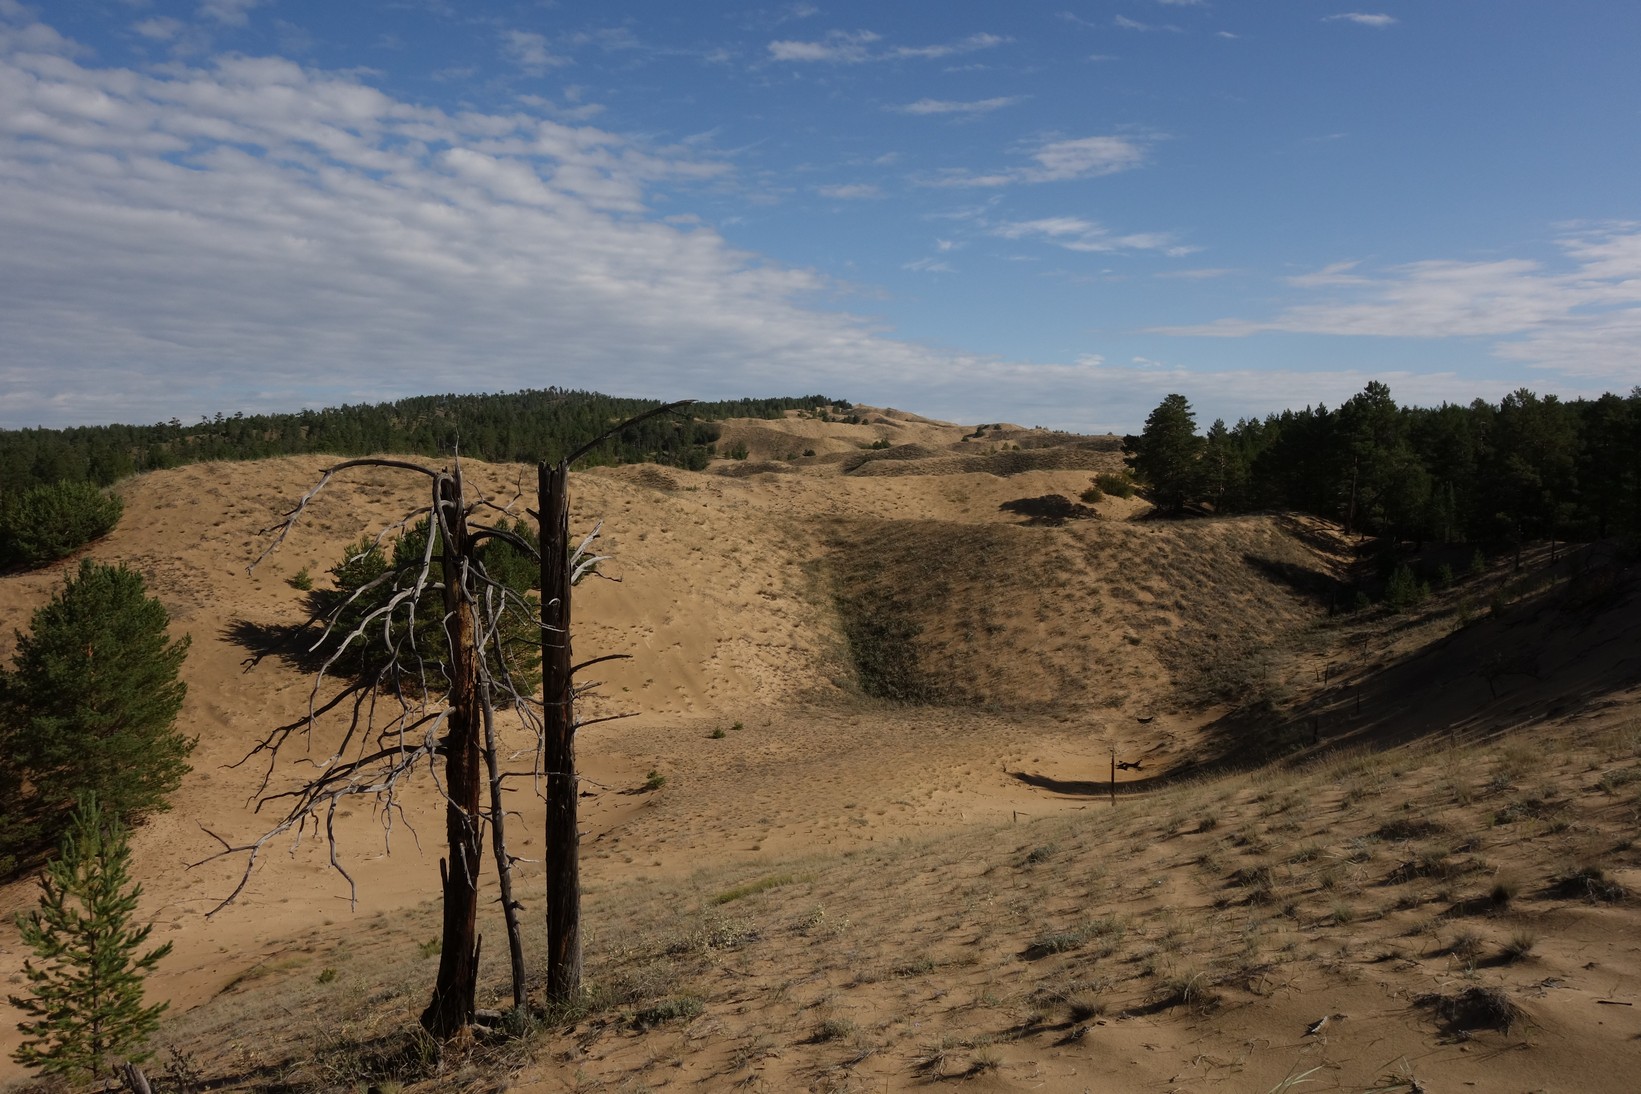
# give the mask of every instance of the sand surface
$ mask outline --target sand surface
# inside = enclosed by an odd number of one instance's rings
[[[1444,660],[1414,631],[1362,642],[1334,633],[1272,662],[1290,712],[1280,729],[1404,749],[1366,775],[1310,774],[1277,789],[1248,777],[1168,784],[1214,748],[1228,711],[1196,671],[1211,651],[1317,624],[1323,608],[1248,560],[1282,557],[1324,572],[1343,558],[1264,517],[1183,526],[1138,522],[1138,499],[1104,498],[1091,518],[1050,527],[1002,506],[1056,492],[1075,499],[1096,471],[1121,464],[1112,439],[1083,446],[1008,425],[984,433],[887,410],[852,426],[800,418],[729,425],[750,454],[699,473],[652,467],[598,469],[573,476],[573,533],[601,526],[606,578],[585,582],[575,599],[576,656],[633,655],[599,667],[583,716],[633,715],[585,727],[578,740],[590,970],[670,967],[703,1009],[650,1030],[598,1017],[499,1067],[511,1089],[908,1089],[950,1078],[976,1090],[1629,1090],[1641,1023],[1641,930],[1631,901],[1570,900],[1545,888],[1567,861],[1601,855],[1613,877],[1641,888],[1634,849],[1612,842],[1636,817],[1634,790],[1592,791],[1605,770],[1633,770],[1634,614],[1457,635]],[[276,656],[255,658],[247,635],[301,620],[300,569],[322,582],[346,545],[425,503],[419,477],[371,469],[339,477],[256,571],[270,528],[333,460],[304,457],[184,467],[124,481],[125,518],[89,556],[137,567],[191,643],[183,724],[200,742],[174,808],[134,834],[135,874],[146,884],[142,911],[174,949],[148,987],[228,1085],[255,1088],[313,1022],[256,1026],[250,1000],[335,965],[362,998],[379,969],[434,935],[442,805],[425,778],[409,786],[391,813],[362,798],[341,810],[336,849],[357,890],[332,868],[322,832],[270,843],[235,904],[206,916],[237,884],[246,859],[214,853],[263,833],[276,817],[253,809],[261,779],[283,790],[331,754],[338,724],[326,719],[272,763],[241,762],[259,739],[307,709],[313,678]],[[861,697],[835,598],[855,588],[900,597],[861,557],[940,574],[940,596],[907,602],[932,679],[960,702],[905,706]],[[1408,812],[1437,818],[1448,843],[1504,808],[1506,788],[1557,806],[1558,823],[1489,830],[1475,872],[1386,880],[1415,848],[1379,836],[1362,858],[1353,843]],[[1531,928],[1541,940],[1528,962],[1494,966],[1449,949],[1457,919],[1441,910],[1518,874],[1523,896],[1474,928],[1480,954]],[[1429,743],[1444,732],[1488,740],[1521,725],[1560,743],[1561,766],[1474,752],[1466,801]],[[1503,983],[1530,1021],[1457,1036],[1414,999]],[[62,578],[61,566],[0,578],[0,657]],[[539,916],[541,803],[521,781],[509,832],[530,914]],[[467,461],[468,487],[522,514],[534,471]],[[1153,1006],[1159,986],[1194,969],[1219,1002]],[[1292,894],[1261,903],[1225,879],[1266,862]],[[23,955],[11,927],[0,927],[0,980],[15,988]],[[16,1076],[14,1012],[0,1006],[0,1078]],[[1092,966],[1100,918],[1123,920],[1128,941]],[[488,925],[487,993],[505,976],[499,924]],[[518,765],[529,766],[532,740],[514,718],[503,720]],[[31,906],[31,884],[0,889],[0,914]],[[1103,1010],[1066,1021],[1067,999],[1098,994]],[[773,876],[769,891],[714,903],[735,886]],[[1119,773],[1119,803],[1105,797],[1113,757],[1141,765]],[[744,909],[751,937],[712,943]],[[1057,922],[1076,946],[1037,954]],[[412,966],[411,997],[431,983],[432,963]],[[1501,783],[1487,773],[1505,761],[1526,769]],[[1354,800],[1345,783],[1358,776],[1379,788]],[[1225,953],[1259,950],[1229,976]]]

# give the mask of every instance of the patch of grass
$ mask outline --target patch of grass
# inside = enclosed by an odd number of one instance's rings
[[[1512,933],[1511,937],[1500,947],[1500,959],[1507,963],[1513,963],[1524,959],[1531,955],[1537,944],[1537,934],[1529,928],[1522,928]]]
[[[709,739],[724,739],[727,735],[724,729],[720,727],[713,729],[710,734],[708,734]]]
[[[803,879],[796,874],[784,873],[765,877],[739,885],[718,894],[711,900],[714,905],[723,905],[753,895],[788,885]]]
[[[1033,960],[1078,949],[1087,942],[1088,936],[1083,930],[1053,932],[1040,936],[1028,945],[1024,953],[1025,957]]]
[[[334,968],[326,967],[317,975],[316,979],[319,984],[328,984],[333,982],[337,979],[338,973]]]
[[[809,1039],[811,1043],[824,1043],[853,1037],[857,1032],[857,1024],[846,1018],[833,1016],[824,1019],[819,1023]]]
[[[671,1021],[692,1020],[704,1011],[704,1002],[694,995],[680,995],[658,1001],[635,1012],[632,1019],[632,1025],[640,1030],[656,1027]]]
[[[1426,838],[1447,832],[1446,826],[1437,821],[1415,818],[1401,818],[1382,825],[1373,834],[1380,839],[1388,841],[1403,841]]]
[[[442,952],[442,938],[435,937],[423,942],[417,943],[417,947],[421,957],[426,958],[438,955]]]
[[[667,783],[667,776],[652,768],[647,774],[643,789],[647,791],[657,791],[663,788]]]
[[[1519,1023],[1525,1019],[1525,1013],[1499,988],[1470,987],[1454,994],[1433,993],[1415,999],[1415,1005],[1433,1010],[1438,1020],[1448,1032],[1463,1035],[1475,1030],[1495,1030],[1507,1034]]]
[[[1596,864],[1584,864],[1569,872],[1553,879],[1553,890],[1557,895],[1591,901],[1617,902],[1624,899],[1630,894],[1624,886],[1609,876],[1604,868]]]
[[[1231,881],[1246,891],[1250,902],[1264,904],[1272,902],[1275,898],[1276,877],[1274,869],[1268,864],[1261,864],[1254,866],[1242,867],[1232,873]]]
[[[1205,971],[1188,969],[1176,971],[1162,980],[1158,987],[1157,1007],[1185,1006],[1200,1011],[1209,1009],[1218,1003],[1220,997]]]
[[[1057,844],[1051,843],[1035,847],[1025,855],[1025,864],[1034,865],[1047,861],[1058,849]]]

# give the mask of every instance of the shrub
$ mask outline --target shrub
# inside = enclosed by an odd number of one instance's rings
[[[1418,579],[1410,567],[1403,565],[1397,567],[1392,574],[1386,587],[1385,602],[1392,611],[1399,612],[1410,610],[1428,597],[1430,593],[1429,586]]]
[[[66,557],[82,546],[104,536],[115,527],[123,509],[121,500],[86,482],[60,482],[29,489],[0,509],[0,564],[16,562],[26,566],[37,566]]]
[[[1102,472],[1095,476],[1091,489],[1096,489],[1102,493],[1122,498],[1130,498],[1136,495],[1137,486],[1130,474],[1126,472]]]
[[[424,519],[392,542],[390,557],[383,545],[366,536],[348,548],[342,560],[330,569],[335,588],[314,594],[314,611],[331,628],[320,648],[327,658],[340,652],[335,667],[362,679],[375,677],[381,685],[414,693],[437,689],[449,676],[442,593],[428,586],[416,591],[416,579],[428,554],[429,521]],[[495,638],[486,645],[489,670],[497,680],[509,680],[518,694],[529,694],[541,685],[538,599],[530,590],[539,582],[540,569],[534,557],[504,539],[495,538],[480,545],[476,555],[488,578],[501,587],[495,599],[500,622]],[[535,537],[522,521],[508,527],[505,520],[500,527],[536,549]],[[437,534],[431,547],[431,582],[438,582],[441,539]]]

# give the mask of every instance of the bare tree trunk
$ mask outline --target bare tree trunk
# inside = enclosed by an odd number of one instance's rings
[[[117,1070],[120,1080],[130,1094],[152,1094],[152,1089],[148,1080],[142,1069],[135,1064],[127,1062],[118,1066]]]
[[[568,506],[568,459],[554,465],[543,462],[538,467],[538,510],[540,525],[544,715],[543,761],[546,781],[545,870],[547,889],[548,983],[547,996],[550,1003],[566,1003],[580,992],[582,968],[577,803],[578,786],[574,750],[575,721],[570,634],[571,581]]]
[[[477,901],[482,853],[480,787],[481,688],[476,654],[477,628],[465,572],[469,562],[469,546],[459,468],[453,476],[441,475],[435,480],[434,519],[428,533],[442,535],[442,579],[449,662],[449,709],[445,738],[448,864],[441,862],[444,906],[441,959],[432,999],[421,1016],[421,1024],[434,1037],[447,1040],[473,1021],[478,958]]]
[[[483,697],[484,756],[489,781],[490,811],[493,851],[497,867],[498,885],[508,940],[514,1003],[515,1009],[522,1009],[527,1005],[526,972],[518,913],[520,906],[513,897],[512,876],[512,861],[506,850],[504,825],[503,778],[499,769],[493,703],[487,691]]]

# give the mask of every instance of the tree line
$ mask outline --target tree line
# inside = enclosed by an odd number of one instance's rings
[[[1150,415],[1141,434],[1124,438],[1128,464],[1158,509],[1175,514],[1195,509],[1223,513],[1276,509],[1305,512],[1339,521],[1349,533],[1375,536],[1389,543],[1483,543],[1517,550],[1534,539],[1587,540],[1612,536],[1641,537],[1641,390],[1568,401],[1520,388],[1494,404],[1484,400],[1426,408],[1398,406],[1385,383],[1373,382],[1335,410],[1323,405],[1225,424],[1219,419],[1200,435],[1188,399],[1171,393]]]
[[[134,473],[211,460],[237,460],[310,453],[355,456],[381,452],[437,457],[459,446],[462,455],[495,462],[531,462],[546,452],[571,450],[615,422],[633,418],[660,404],[657,400],[613,397],[595,392],[550,387],[502,394],[445,394],[290,413],[221,415],[189,425],[177,419],[151,425],[118,425],[0,430],[0,505],[7,495],[61,482],[85,482],[104,487]],[[707,464],[720,431],[715,422],[729,418],[776,418],[788,410],[851,405],[848,401],[816,395],[693,403],[689,419],[660,417],[648,420],[587,457],[586,465],[652,462],[698,470]]]

